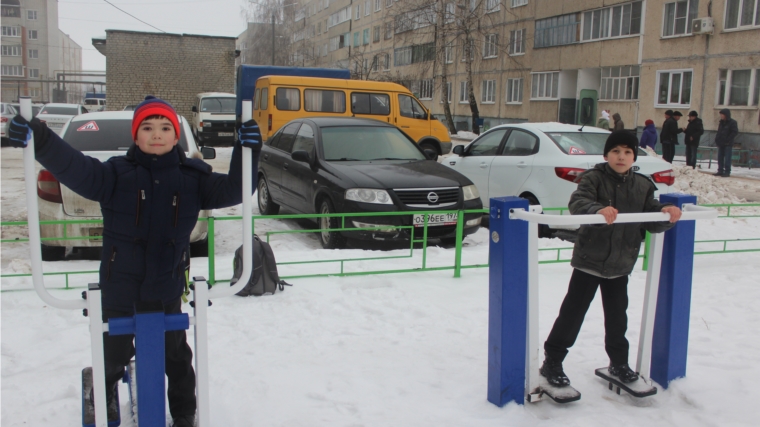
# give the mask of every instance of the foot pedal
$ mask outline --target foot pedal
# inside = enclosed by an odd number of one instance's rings
[[[640,377],[637,380],[630,383],[624,383],[617,377],[610,374],[608,368],[603,368],[595,369],[595,374],[609,383],[609,390],[614,391],[619,395],[622,390],[635,397],[639,398],[651,396],[657,393],[657,388],[648,384]]]
[[[561,387],[557,387],[550,384],[545,377],[540,376],[539,383],[539,399],[530,398],[529,401],[538,401],[544,394],[554,401],[562,404],[577,401],[581,399],[581,393],[576,389],[569,385]]]

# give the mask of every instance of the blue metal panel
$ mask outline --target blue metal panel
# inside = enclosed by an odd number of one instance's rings
[[[686,375],[686,368],[693,267],[693,259],[695,232],[695,221],[680,221],[671,229],[666,232],[664,240],[662,262],[652,343],[651,378],[666,389],[670,381]],[[660,196],[661,203],[670,203],[680,207],[687,203],[696,204],[696,196],[681,194],[665,194]]]
[[[135,315],[135,350],[138,408],[138,424],[142,426],[163,425],[166,417],[165,402],[165,332],[164,328],[165,320],[165,315],[162,309],[160,312],[139,313]]]
[[[488,356],[488,400],[495,405],[502,406],[511,401],[523,404],[525,399],[528,292],[528,221],[509,220],[509,209],[529,209],[529,204],[527,200],[515,197],[491,198],[489,266],[489,315]]]

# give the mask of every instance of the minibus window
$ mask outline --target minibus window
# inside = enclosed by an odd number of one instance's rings
[[[278,110],[289,111],[296,111],[300,110],[300,93],[299,89],[295,88],[276,88],[276,106]]]
[[[365,93],[351,93],[352,111],[355,114],[384,115],[390,115],[390,99],[387,94]]]
[[[305,89],[304,92],[304,110],[310,112],[324,112],[343,113],[346,111],[345,98],[345,92],[339,91]]]
[[[404,95],[399,95],[399,104],[400,116],[418,119],[426,119],[426,114],[424,108],[414,99],[410,96]]]
[[[262,110],[266,110],[268,107],[268,88],[263,88],[261,89],[260,108]]]
[[[259,89],[256,89],[255,92],[253,104],[253,110],[257,110],[259,109],[260,91]]]

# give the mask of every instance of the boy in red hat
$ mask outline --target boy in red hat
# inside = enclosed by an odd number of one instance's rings
[[[181,313],[181,299],[186,283],[185,273],[190,264],[189,239],[201,210],[215,209],[238,205],[242,200],[242,146],[253,148],[253,189],[257,174],[258,156],[262,143],[257,124],[252,119],[238,130],[239,143],[234,146],[228,175],[212,172],[211,166],[200,160],[187,158],[184,151],[177,146],[181,133],[180,119],[169,102],[148,95],[134,110],[131,133],[134,143],[124,156],[113,157],[105,162],[86,156],[70,146],[38,119],[26,120],[20,116],[14,117],[9,129],[11,146],[25,147],[33,131],[36,159],[62,183],[83,197],[100,202],[104,226],[100,278],[104,321],[113,317],[131,317],[136,303],[146,301],[162,301],[166,314]],[[165,367],[168,378],[168,399],[174,427],[194,427],[196,407],[195,374],[192,365],[192,352],[187,343],[185,330],[167,332],[165,336]],[[111,336],[104,333],[104,352],[109,420],[116,414],[115,389],[128,363],[135,353],[132,335]]]

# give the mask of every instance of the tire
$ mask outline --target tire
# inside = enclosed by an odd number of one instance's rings
[[[41,243],[41,252],[43,261],[61,261],[65,259],[66,247],[48,246]]]
[[[545,224],[538,224],[538,238],[551,238],[554,232],[555,231]],[[532,195],[528,195],[528,196],[523,197],[529,201],[529,205],[540,205],[539,201]]]
[[[428,149],[435,152],[440,155],[441,154],[438,149],[438,147],[432,143],[427,141],[420,144],[420,148],[424,151],[424,150]]]
[[[259,180],[257,191],[257,196],[258,206],[260,214],[265,215],[275,215],[279,213],[280,206],[274,202],[271,197],[266,179],[262,176]]]
[[[328,229],[340,228],[341,223],[340,218],[334,217],[321,217],[318,222],[320,230],[324,230],[319,232],[319,239],[324,249],[339,249],[345,247],[346,240],[339,232],[333,231],[329,231]],[[321,201],[319,212],[321,214],[329,214],[336,213],[332,203],[329,199],[326,198]]]
[[[209,253],[208,242],[208,237],[204,239],[196,242],[190,243],[190,257],[208,257]]]

